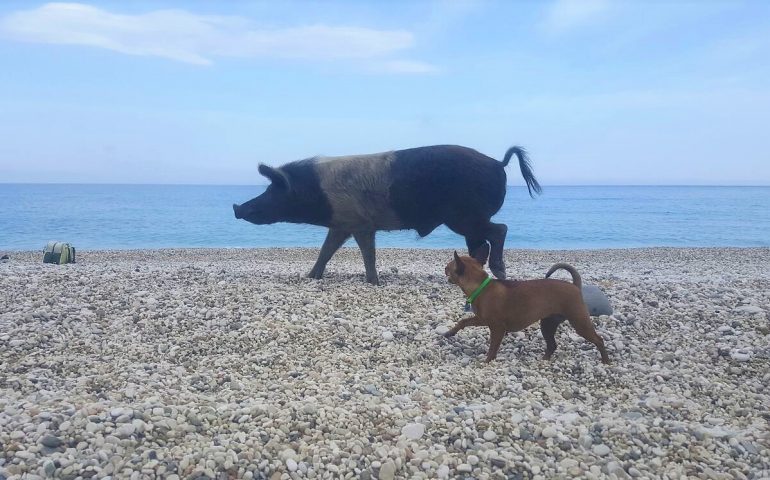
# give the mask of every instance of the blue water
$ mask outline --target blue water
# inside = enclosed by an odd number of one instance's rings
[[[0,184],[0,250],[38,250],[50,240],[68,241],[80,249],[128,249],[174,247],[262,247],[321,246],[326,229],[312,226],[284,224],[258,226],[234,219],[231,207],[233,202],[241,203],[261,193],[263,187],[245,186],[87,185]],[[493,220],[509,225],[506,247],[551,249],[663,246],[770,246],[770,187],[676,187],[582,186],[578,187],[546,187],[542,196],[530,200],[523,187],[510,187],[503,207]],[[389,247],[461,248],[465,240],[443,226],[427,237],[419,240],[414,231],[378,232],[377,245]]]

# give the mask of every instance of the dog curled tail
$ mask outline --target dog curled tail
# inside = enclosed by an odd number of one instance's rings
[[[575,285],[579,288],[582,288],[582,282],[581,277],[575,268],[570,265],[566,263],[556,263],[549,269],[544,278],[548,278],[556,271],[561,269],[565,270],[571,274],[573,283]]]

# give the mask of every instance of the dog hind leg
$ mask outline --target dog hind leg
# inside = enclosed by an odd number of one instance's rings
[[[583,307],[582,312],[570,316],[569,319],[570,323],[579,335],[595,345],[600,352],[602,363],[609,364],[610,361],[605,348],[604,342],[601,336],[599,336],[594,327],[587,310]]]
[[[565,317],[561,315],[551,315],[541,320],[540,325],[541,331],[546,343],[546,350],[543,359],[546,360],[550,360],[557,347],[555,339],[555,334],[559,326],[565,319]]]

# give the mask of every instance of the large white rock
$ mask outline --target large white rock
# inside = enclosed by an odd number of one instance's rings
[[[451,329],[445,325],[440,325],[435,328],[435,332],[440,335],[444,335]]]
[[[418,423],[411,423],[402,427],[401,431],[404,436],[412,440],[416,440],[422,437],[425,431],[425,425]]]

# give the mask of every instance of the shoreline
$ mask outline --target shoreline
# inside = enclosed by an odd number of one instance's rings
[[[505,254],[520,252],[542,252],[547,253],[570,252],[628,251],[681,250],[770,250],[770,245],[747,246],[715,245],[699,246],[673,246],[667,245],[645,246],[566,248],[524,248],[520,247],[504,248]],[[178,247],[120,248],[104,248],[82,249],[83,252],[99,253],[138,252],[156,252],[186,250],[199,251],[212,251],[253,250],[257,251],[274,250],[296,250],[301,251],[314,250],[319,251],[321,246],[316,246],[202,246],[190,247],[182,246]],[[376,246],[377,250],[402,251],[429,251],[433,252],[444,251],[451,252],[457,248],[458,253],[465,250],[460,237],[457,247],[404,247]],[[23,254],[36,253],[43,250],[45,245],[38,249],[4,249],[0,248],[0,252],[11,254]],[[352,244],[341,247],[339,251],[350,250],[359,251],[356,245]]]
[[[587,250],[505,250],[508,275],[520,279],[540,278],[552,263],[565,260],[578,268],[585,282],[599,285],[608,296],[616,313],[593,320],[605,340],[613,365],[601,366],[596,350],[565,325],[557,333],[558,348],[551,362],[540,361],[545,345],[537,326],[506,336],[496,362],[484,364],[488,330],[468,328],[449,341],[438,334],[463,316],[461,292],[446,282],[443,271],[453,249],[378,249],[379,288],[366,284],[359,250],[348,246],[332,258],[322,281],[303,278],[314,263],[318,248],[254,248],[79,251],[77,265],[42,265],[42,251],[10,252],[11,260],[0,264],[0,474],[15,479],[24,473],[63,478],[152,476],[174,478],[275,478],[454,478],[557,477],[612,478],[706,476],[714,478],[759,478],[770,475],[770,434],[767,430],[770,368],[770,247],[693,248],[681,247]]]

